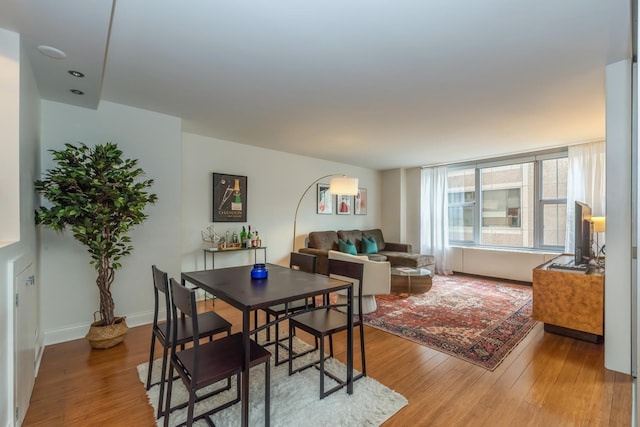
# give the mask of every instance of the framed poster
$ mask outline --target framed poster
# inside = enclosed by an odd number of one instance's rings
[[[329,191],[329,184],[317,184],[317,214],[333,214],[333,195]]]
[[[351,214],[351,204],[352,196],[348,195],[337,195],[337,214],[342,215],[347,215]]]
[[[247,176],[242,176],[217,173],[213,173],[213,204],[212,209],[213,213],[212,218],[213,222],[247,222]]]
[[[367,215],[367,188],[358,188],[358,193],[355,197],[354,204],[354,215]]]

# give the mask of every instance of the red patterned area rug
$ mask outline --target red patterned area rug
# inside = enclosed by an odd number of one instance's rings
[[[436,275],[433,279],[433,285],[430,291],[423,294],[394,293],[376,296],[378,308],[376,312],[364,316],[366,324],[448,354],[493,371],[509,353],[530,331],[536,323],[532,318],[532,290],[530,286],[460,275],[446,276]]]

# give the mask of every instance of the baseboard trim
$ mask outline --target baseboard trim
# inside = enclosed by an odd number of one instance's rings
[[[544,323],[544,331],[547,332],[572,338],[593,343],[600,344],[603,342],[603,336],[591,333],[576,330],[546,323]]]
[[[49,345],[70,341],[78,339],[84,338],[87,333],[92,322],[86,322],[88,323],[78,324],[73,326],[49,330],[44,330],[44,343],[45,347]],[[153,321],[153,311],[125,316],[128,327],[134,327],[149,324]],[[159,318],[164,319],[165,317],[165,312],[163,311],[159,314]]]

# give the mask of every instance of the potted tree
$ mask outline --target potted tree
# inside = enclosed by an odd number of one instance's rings
[[[147,205],[155,202],[158,196],[147,192],[154,180],[139,180],[144,171],[137,166],[137,160],[124,159],[116,144],[109,142],[91,148],[82,142],[75,145],[67,143],[64,150],[50,150],[57,165],[46,172],[43,179],[35,181],[35,190],[50,202],[50,206],[42,206],[36,210],[36,222],[59,232],[69,228],[75,239],[87,248],[97,273],[96,283],[99,290],[99,319],[95,319],[86,337],[94,348],[109,348],[123,341],[127,328],[125,318],[114,316],[114,303],[111,292],[115,271],[121,267],[121,258],[130,254],[133,248],[128,232],[136,225],[142,223],[148,216],[143,212]]]

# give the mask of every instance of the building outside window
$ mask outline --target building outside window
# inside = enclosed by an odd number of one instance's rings
[[[483,204],[482,213],[482,228],[490,227],[497,228],[501,227],[521,228],[521,188],[510,188],[512,189],[483,190],[482,195]]]
[[[469,165],[454,166],[449,168],[448,183],[449,241],[454,244],[503,247],[560,249],[564,246],[566,214],[567,152],[563,151],[522,156],[505,159],[493,159]]]
[[[475,171],[472,167],[471,169],[449,170],[448,177],[448,194],[449,228],[449,240],[461,242],[473,242],[474,238],[475,182]]]

